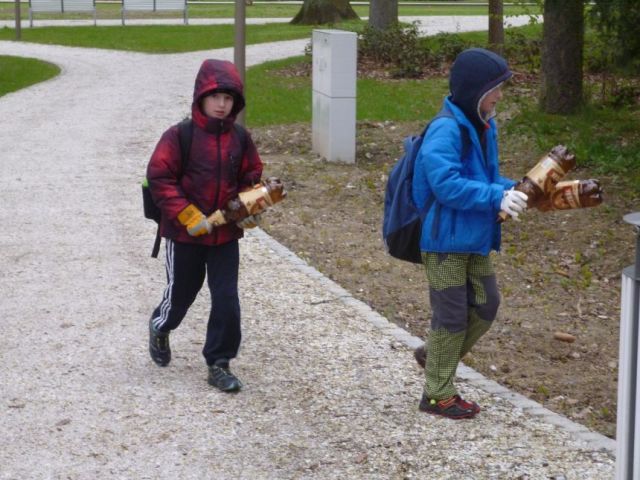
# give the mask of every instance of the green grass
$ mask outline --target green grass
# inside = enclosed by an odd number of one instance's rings
[[[276,124],[287,124],[311,120],[311,79],[303,77],[287,77],[278,74],[278,70],[298,62],[305,61],[305,57],[293,57],[284,60],[268,62],[249,68],[246,73],[246,87],[247,108],[246,112],[247,124],[251,126],[262,126]]]
[[[437,6],[424,4],[424,6],[401,6],[398,14],[402,16],[445,15],[487,15],[487,6],[469,6],[465,5]],[[293,18],[298,12],[300,7],[296,5],[256,4],[246,7],[246,18]],[[188,18],[234,18],[234,5],[226,5],[188,4]],[[98,23],[101,19],[119,19],[121,15],[121,6],[117,4],[106,4],[98,3],[97,8]],[[35,19],[36,26],[39,19],[91,19],[91,15],[69,13],[64,15],[58,14],[36,14]],[[10,3],[1,3],[0,8],[0,20],[14,20],[14,5]],[[505,6],[504,11],[505,15],[512,15],[534,13],[541,13],[529,7],[521,7]],[[180,15],[174,11],[161,14],[145,13],[146,14],[135,13],[131,14],[132,18],[158,18],[162,16],[176,18]],[[368,7],[355,5],[354,9],[361,18],[369,15]],[[25,3],[20,11],[23,19],[28,19],[28,7]]]
[[[375,121],[389,120],[398,121],[409,121],[427,119],[436,114],[440,107],[443,99],[448,90],[448,82],[444,79],[414,80],[397,80],[384,82],[368,79],[357,80],[357,119]]]
[[[234,42],[233,25],[201,26],[163,26],[113,26],[96,28],[92,26],[74,27],[46,27],[22,30],[22,41],[30,42],[71,46],[125,50],[149,53],[175,53],[231,47]],[[301,38],[310,38],[312,27],[274,24],[246,27],[246,42],[252,44]],[[16,37],[13,29],[4,28],[0,30],[0,40],[12,40]]]
[[[640,112],[639,108],[614,108],[593,104],[587,105],[578,113],[570,116],[552,115],[540,112],[531,100],[514,119],[506,127],[503,131],[507,136],[518,137],[523,140],[527,139],[541,152],[546,151],[553,145],[564,144],[574,151],[579,165],[592,167],[596,174],[612,174],[624,176],[640,189]]]
[[[60,69],[55,65],[42,61],[34,59],[0,55],[0,96],[7,94],[54,77],[60,73]]]
[[[252,126],[263,126],[273,124],[285,124],[311,121],[311,79],[307,77],[291,77],[280,74],[284,67],[300,62],[310,61],[302,56],[262,64],[248,69],[247,74],[247,123]],[[425,80],[397,80],[385,82],[360,78],[357,82],[357,120],[380,121],[384,120],[407,121],[426,119],[436,113],[447,90],[447,83],[445,79]]]

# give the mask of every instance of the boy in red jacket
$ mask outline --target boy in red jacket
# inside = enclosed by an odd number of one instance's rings
[[[234,121],[245,105],[242,82],[234,65],[228,61],[204,60],[195,81],[192,109],[193,132],[189,157],[183,172],[178,128],[174,125],[164,132],[151,157],[147,171],[150,193],[161,211],[160,233],[166,240],[166,262],[167,284],[162,301],[155,309],[149,322],[149,351],[154,363],[164,367],[172,360],[168,334],[178,327],[197,295],[207,277],[212,302],[203,352],[208,368],[208,383],[226,392],[238,391],[243,385],[229,369],[229,361],[237,356],[241,340],[240,311],[238,292],[239,249],[238,241],[243,235],[243,228],[255,226],[257,219],[250,217],[237,225],[233,223],[214,228],[206,221],[206,217],[238,196],[240,192],[259,182],[262,174],[262,163],[249,134],[241,135]]]

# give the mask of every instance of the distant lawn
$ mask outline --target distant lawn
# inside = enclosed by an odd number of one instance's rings
[[[0,55],[0,96],[7,94],[54,77],[60,73],[60,69],[56,65],[35,59]]]
[[[266,63],[249,68],[247,72],[247,124],[253,127],[275,124],[286,124],[311,121],[311,101],[312,95],[310,77],[295,77],[281,74],[287,66],[309,60],[302,56]],[[385,82],[360,78],[357,82],[357,119],[375,121],[391,120],[398,121],[409,121],[429,118],[436,113],[448,87],[445,79],[418,80],[397,80]]]
[[[399,16],[432,16],[455,15],[487,15],[487,6],[459,5],[454,3],[450,6],[433,5],[399,6]],[[246,7],[246,18],[293,18],[300,9],[300,5],[292,5],[262,4],[254,1],[254,4]],[[234,6],[230,4],[217,5],[213,4],[198,4],[194,2],[188,5],[188,18],[234,18]],[[121,19],[121,6],[117,4],[109,4],[97,3],[98,24],[101,19]],[[36,26],[39,19],[91,19],[91,15],[69,13],[64,15],[58,14],[36,14],[35,19]],[[540,14],[540,8],[516,6],[505,6],[504,15]],[[179,18],[179,14],[175,12],[155,13],[143,13],[135,12],[130,14],[131,18],[160,18],[164,17]],[[0,3],[0,20],[14,20],[14,3]],[[360,17],[368,17],[369,11],[367,6],[354,5],[354,9]],[[21,10],[23,19],[28,19],[28,6],[24,3]]]
[[[199,26],[168,25],[154,26],[110,26],[97,28],[92,26],[72,27],[47,27],[28,29],[22,29],[22,40],[28,42],[72,46],[124,50],[148,53],[175,53],[233,47],[234,39],[233,25]],[[246,29],[246,40],[248,44],[253,44],[302,38],[310,38],[312,26],[293,26],[285,24],[269,24],[267,25],[248,25]],[[14,40],[15,34],[14,29],[4,28],[0,30],[0,40]]]

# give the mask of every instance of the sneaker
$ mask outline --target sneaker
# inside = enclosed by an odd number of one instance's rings
[[[423,395],[419,405],[419,409],[424,412],[441,416],[452,419],[462,419],[473,418],[477,413],[470,403],[465,401],[458,395],[453,396],[448,399],[438,401],[434,399],[430,399]]]
[[[426,362],[427,353],[426,349],[426,345],[423,344],[423,345],[415,349],[414,353],[414,357],[416,361],[420,366],[423,370],[425,368]]]
[[[171,352],[169,340],[169,332],[160,332],[155,328],[150,319],[149,324],[149,352],[152,359],[158,366],[165,366],[169,364],[171,359]]]
[[[238,391],[242,388],[243,384],[234,374],[230,372],[228,364],[216,364],[208,366],[208,381],[209,385],[213,386],[224,392],[233,392]]]
[[[459,402],[463,407],[472,409],[476,414],[480,412],[481,410],[480,406],[475,402],[473,401],[470,402],[463,399],[460,395],[456,395],[457,398]]]

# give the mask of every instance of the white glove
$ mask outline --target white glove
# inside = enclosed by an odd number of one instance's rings
[[[501,202],[500,209],[508,214],[514,219],[518,220],[518,215],[526,210],[528,196],[524,193],[513,189],[512,188],[504,192],[503,198]]]
[[[254,228],[260,225],[262,220],[261,214],[255,214],[249,216],[238,222],[236,225],[241,228],[246,229]]]

